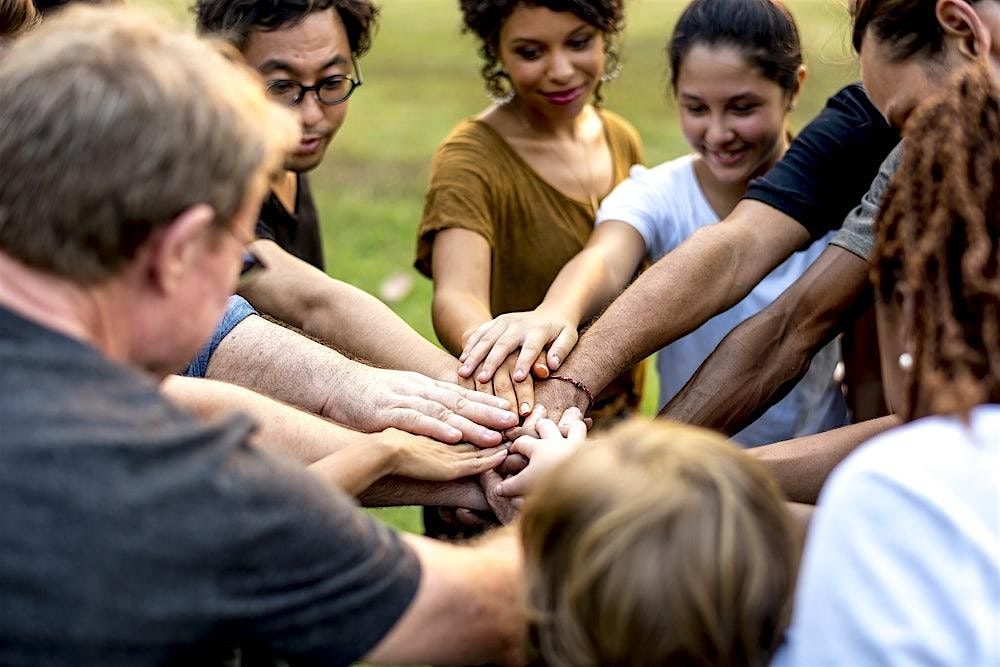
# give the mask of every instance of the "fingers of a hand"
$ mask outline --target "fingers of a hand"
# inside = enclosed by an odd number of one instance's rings
[[[401,408],[387,410],[386,415],[386,425],[412,434],[421,435],[446,443],[459,443],[463,438],[463,432],[458,428],[439,419],[429,416],[418,410]],[[496,442],[488,442],[488,447],[497,444]]]
[[[479,341],[484,333],[490,329],[493,325],[495,321],[491,320],[478,325],[470,332],[466,332],[467,335],[463,335],[463,349],[458,358],[460,362],[465,362],[471,350]]]
[[[550,419],[540,419],[536,425],[536,429],[540,437],[544,439],[562,439],[563,435],[558,425]]]
[[[583,420],[579,420],[570,424],[567,439],[573,442],[582,442],[586,440],[589,426]]]
[[[510,446],[509,451],[514,454],[519,454],[530,459],[534,454],[538,447],[539,439],[528,435],[517,438]]]
[[[423,398],[438,403],[441,407],[481,425],[494,429],[505,429],[518,424],[519,418],[511,409],[512,402],[507,399],[486,394],[481,391],[458,390],[455,386],[447,383],[439,383],[426,387],[422,393]]]
[[[504,480],[496,489],[496,493],[501,496],[508,498],[522,496],[530,490],[534,485],[536,475],[530,466],[515,475]]]
[[[492,349],[496,341],[506,328],[495,321],[483,325],[485,329],[480,333],[474,345],[467,344],[462,354],[464,359],[459,370],[460,374],[472,374],[474,369],[478,369],[477,376],[484,375],[480,366]]]
[[[535,425],[539,419],[543,418],[546,414],[546,408],[540,404],[537,403],[530,414],[524,420],[520,426],[507,430],[504,434],[505,438],[512,441],[524,435],[536,435]]]
[[[523,336],[509,329],[499,337],[486,357],[482,364],[481,372],[477,377],[481,380],[502,368],[505,361],[521,344],[523,340]]]
[[[539,357],[545,345],[548,341],[544,332],[537,330],[532,330],[524,339],[517,360],[515,373],[515,377],[519,379],[528,377],[532,365]]]
[[[577,407],[573,406],[566,410],[560,418],[558,423],[560,431],[563,436],[568,436],[573,424],[582,422],[583,418],[582,412]]]
[[[497,370],[493,377],[493,387],[495,395],[510,401],[512,405],[519,406],[518,397],[514,388],[514,383],[510,376],[508,369],[504,366]],[[516,409],[520,412],[520,408]]]
[[[569,326],[564,327],[553,343],[550,346],[546,358],[547,366],[553,370],[557,370],[566,357],[572,350],[575,346],[579,335],[577,330]]]
[[[544,350],[532,364],[532,372],[534,376],[541,379],[545,379],[549,377],[551,373],[549,366],[547,365]]]
[[[514,475],[522,471],[528,465],[528,459],[521,455],[514,453],[516,454],[509,454],[503,462],[498,466],[497,471],[504,476],[509,475]]]
[[[502,399],[490,393],[482,392],[475,389],[476,384],[474,379],[469,379],[461,384],[462,390],[457,392],[467,399],[507,411],[511,411],[511,406]],[[455,391],[455,386],[450,383],[437,381],[437,385],[447,390]]]
[[[461,525],[470,528],[479,528],[484,526],[488,523],[485,519],[476,514],[473,510],[465,508],[457,508],[455,512],[455,520]]]
[[[513,386],[520,415],[527,416],[534,407],[534,396],[533,381],[529,374],[525,380],[515,382]]]

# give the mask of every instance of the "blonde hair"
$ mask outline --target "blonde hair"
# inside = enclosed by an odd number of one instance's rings
[[[247,195],[251,183],[263,171],[276,171],[297,140],[299,127],[292,114],[266,100],[260,80],[249,68],[232,60],[211,42],[163,25],[165,20],[134,9],[73,5],[16,42],[0,61],[0,192],[0,249],[30,266],[83,283],[96,283],[120,271],[153,232],[193,204],[207,203],[214,209],[218,227],[228,227]]]
[[[539,664],[580,667],[590,665],[765,665],[779,644],[788,617],[797,561],[794,534],[779,488],[762,467],[722,437],[710,431],[681,425],[632,421],[610,431],[604,439],[588,445],[570,461],[541,482],[527,504],[521,522],[526,561],[529,653]]]
[[[4,38],[12,38],[33,26],[38,20],[37,11],[32,0],[0,0],[0,45]]]

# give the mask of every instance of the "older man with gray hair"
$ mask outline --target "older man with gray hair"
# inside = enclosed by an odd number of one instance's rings
[[[505,531],[467,548],[396,535],[358,512],[345,496],[331,491],[300,468],[269,457],[247,443],[254,424],[238,415],[205,426],[158,394],[157,380],[187,362],[208,336],[234,287],[269,179],[298,137],[291,115],[266,100],[259,79],[194,36],[178,33],[135,11],[72,7],[14,44],[0,63],[0,384],[0,534],[0,663],[69,665],[214,664],[242,646],[302,665],[346,664],[365,656],[374,661],[453,663],[517,661],[521,622],[514,586],[520,567],[518,541]]]

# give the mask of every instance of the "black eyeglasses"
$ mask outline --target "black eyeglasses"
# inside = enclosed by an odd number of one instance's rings
[[[301,103],[307,93],[314,92],[318,101],[324,105],[331,106],[342,103],[348,99],[357,87],[361,86],[363,82],[361,71],[356,60],[352,57],[352,64],[356,77],[348,75],[336,75],[323,79],[311,86],[306,86],[296,80],[272,80],[267,83],[266,91],[270,98],[286,106],[293,107]]]

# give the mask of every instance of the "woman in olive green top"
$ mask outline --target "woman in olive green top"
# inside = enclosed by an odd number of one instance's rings
[[[583,248],[592,231],[598,202],[642,160],[640,140],[633,127],[617,115],[595,108],[592,102],[604,77],[609,37],[621,30],[621,0],[547,0],[549,7],[508,0],[461,0],[466,27],[482,38],[487,88],[499,100],[476,118],[460,122],[435,153],[418,241],[416,267],[434,280],[433,320],[439,340],[456,355],[462,350],[465,335],[500,313],[534,309],[563,265]],[[475,377],[478,388],[512,399],[523,416],[532,409],[533,395],[530,378],[513,378],[516,353],[491,378],[468,367],[460,370],[461,375]],[[626,414],[638,405],[642,369],[634,369],[597,397],[596,419]],[[546,373],[543,356],[535,366],[538,375]]]

